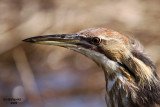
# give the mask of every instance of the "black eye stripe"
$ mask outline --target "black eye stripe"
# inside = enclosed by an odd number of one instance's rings
[[[78,38],[82,41],[85,41],[91,44],[96,44],[96,45],[100,44],[102,40],[98,37],[88,37],[86,38],[81,36],[81,37]]]

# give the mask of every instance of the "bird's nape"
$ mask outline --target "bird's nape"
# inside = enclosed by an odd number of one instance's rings
[[[26,42],[45,44],[60,46],[71,49],[80,53],[92,59],[104,70],[106,82],[106,101],[107,107],[152,107],[156,104],[160,104],[160,83],[159,79],[157,75],[155,66],[151,60],[145,55],[143,50],[141,47],[140,43],[133,39],[125,36],[115,31],[102,28],[92,28],[90,29],[84,30],[77,33],[69,34],[48,35],[29,38],[24,40]]]

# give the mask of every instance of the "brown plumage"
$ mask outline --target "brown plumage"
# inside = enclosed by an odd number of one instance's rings
[[[140,43],[131,37],[127,37],[115,31],[102,28],[89,28],[91,29],[84,30],[77,33],[69,34],[47,35],[43,36],[39,36],[26,39],[24,41],[28,42],[44,44],[48,44],[60,46],[79,52],[95,61],[104,71],[106,82],[106,101],[107,107],[153,107],[156,105],[160,104],[160,81],[156,73],[156,68],[152,61],[144,54],[143,48]]]

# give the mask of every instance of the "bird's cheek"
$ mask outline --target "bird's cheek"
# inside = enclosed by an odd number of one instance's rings
[[[116,57],[115,59],[116,55],[116,53],[104,46],[100,48],[102,49],[100,50],[103,50],[103,54],[109,58],[110,59],[116,61]]]
[[[123,56],[122,55],[119,50],[118,51],[116,47],[105,46],[101,46],[101,49],[104,50],[104,54],[110,59],[114,61],[121,62]]]

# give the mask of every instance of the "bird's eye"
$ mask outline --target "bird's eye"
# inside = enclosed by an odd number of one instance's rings
[[[95,38],[92,38],[92,43],[95,44],[99,44],[101,41],[101,39],[97,37],[93,37]]]

